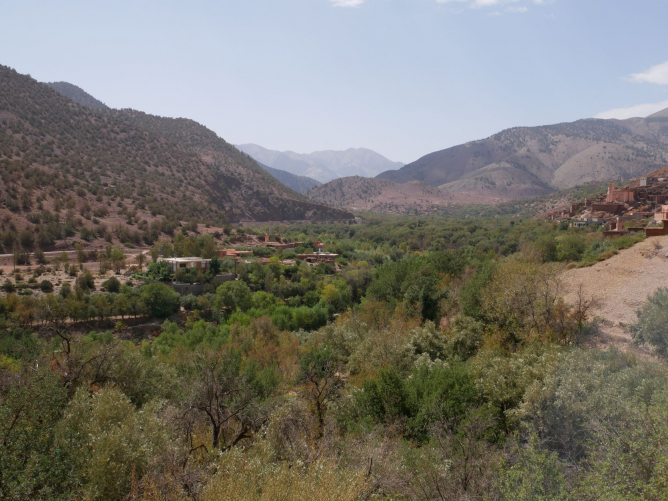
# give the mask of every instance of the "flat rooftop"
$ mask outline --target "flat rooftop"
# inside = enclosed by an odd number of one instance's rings
[[[158,261],[177,262],[208,262],[212,259],[208,259],[196,257],[174,257],[172,258],[159,258]]]

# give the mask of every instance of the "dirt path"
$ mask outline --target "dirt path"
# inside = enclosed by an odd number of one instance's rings
[[[592,267],[568,270],[561,275],[567,290],[565,300],[572,303],[576,300],[578,287],[582,284],[585,297],[597,299],[598,304],[592,314],[600,319],[600,334],[591,341],[593,345],[602,348],[613,346],[625,351],[630,350],[644,354],[650,353],[645,347],[638,348],[633,345],[627,327],[637,319],[636,312],[646,301],[648,296],[661,287],[668,287],[668,236],[651,238],[619,253],[606,261],[598,263]]]

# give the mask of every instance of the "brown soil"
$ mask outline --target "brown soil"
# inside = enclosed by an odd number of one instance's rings
[[[647,301],[647,297],[659,288],[668,286],[668,236],[651,238],[623,251],[609,259],[587,268],[574,269],[565,271],[562,276],[567,292],[565,298],[568,303],[576,302],[578,289],[581,284],[585,297],[594,299],[598,302],[591,314],[599,319],[600,330],[596,337],[590,341],[592,345],[601,348],[616,347],[624,351],[632,351],[645,355],[649,354],[648,348],[633,346],[628,326],[637,320],[636,311]]]
[[[314,187],[307,192],[308,197],[318,202],[353,211],[367,211],[391,214],[430,214],[442,211],[444,207],[462,204],[494,204],[505,200],[485,190],[475,190],[463,192],[453,192],[442,190],[419,181],[411,181],[403,183],[396,183],[386,179],[372,178],[363,178],[359,176],[334,179],[328,183]]]

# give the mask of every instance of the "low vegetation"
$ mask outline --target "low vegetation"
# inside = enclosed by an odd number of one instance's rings
[[[606,244],[595,230],[575,230],[535,221],[457,221],[434,218],[370,218],[365,225],[309,225],[265,229],[304,242],[300,248],[265,252],[238,262],[216,258],[211,238],[178,234],[153,246],[148,262],[122,276],[111,267],[102,273],[81,262],[73,285],[35,283],[38,294],[21,296],[8,286],[0,299],[0,497],[4,499],[300,499],[345,500],[372,499],[600,499],[663,499],[668,493],[661,480],[666,457],[667,374],[663,365],[611,350],[606,352],[582,347],[592,329],[588,297],[575,306],[564,304],[559,274],[565,263],[580,262]],[[665,355],[663,290],[641,312],[635,337]],[[180,270],[177,277],[158,256],[208,254],[213,258],[210,272]],[[334,264],[309,265],[295,256],[311,249],[316,238],[339,256]],[[202,294],[176,294],[172,281],[202,285]],[[15,280],[33,279],[25,268]]]

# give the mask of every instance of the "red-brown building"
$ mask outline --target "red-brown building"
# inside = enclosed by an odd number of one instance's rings
[[[656,213],[655,213],[654,217],[655,221],[661,222],[662,221],[668,221],[668,205],[662,205],[660,211]]]
[[[615,203],[613,202],[627,203],[635,201],[634,190],[628,189],[615,190],[614,182],[610,182],[606,198],[606,203]]]
[[[240,251],[233,249],[221,249],[220,252],[220,256],[221,258],[228,257],[235,259],[245,256],[250,255],[252,255],[252,251]]]

